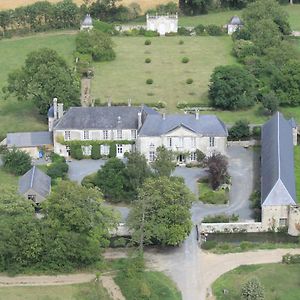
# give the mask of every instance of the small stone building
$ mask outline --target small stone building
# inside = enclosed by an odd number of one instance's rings
[[[93,29],[93,22],[91,17],[90,14],[87,14],[84,19],[82,23],[81,24],[80,30],[84,31],[83,30],[89,31]]]
[[[233,16],[230,20],[228,24],[227,25],[227,31],[229,35],[232,35],[236,30],[241,28],[243,27],[243,23],[241,19],[237,16]]]
[[[19,185],[18,189],[19,193],[27,199],[32,201],[37,206],[44,201],[46,197],[50,194],[51,190],[51,178],[35,166],[34,166],[19,179]]]
[[[158,32],[160,36],[164,36],[168,33],[177,33],[178,29],[178,15],[177,13],[173,15],[151,15],[147,14],[146,16],[147,24],[147,30],[156,31]]]

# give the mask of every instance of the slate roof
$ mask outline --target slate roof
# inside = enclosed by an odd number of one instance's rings
[[[83,26],[92,26],[93,24],[92,19],[90,15],[91,14],[87,14],[85,17],[85,18],[82,23]]]
[[[193,132],[207,136],[213,136],[224,137],[228,136],[228,132],[226,127],[224,123],[218,119],[215,115],[200,115],[198,120],[195,116],[196,115],[186,114],[181,115],[179,114],[166,115],[164,119],[161,115],[157,114],[158,115],[149,115],[146,119],[140,131],[139,132],[139,136],[159,136],[167,133],[179,127],[184,127]]]
[[[33,147],[53,144],[53,137],[52,132],[44,131],[40,132],[29,132],[9,133],[7,135],[7,146],[10,147]]]
[[[29,189],[33,189],[36,192],[41,196],[46,198],[49,194],[51,190],[51,178],[35,166],[32,167],[32,168],[19,179],[19,189],[18,189],[20,194],[25,194]]]
[[[230,19],[229,24],[230,25],[243,25],[243,23],[241,19],[237,16],[234,16]]]
[[[117,128],[124,129],[138,129],[138,112],[144,112],[148,115],[149,114],[159,114],[151,108],[144,106],[145,107],[123,106],[107,106],[105,107],[73,107],[68,110],[61,119],[60,118],[54,127],[54,130],[63,130],[76,129],[80,130],[101,129],[113,129]],[[121,121],[118,123],[119,116]]]
[[[261,178],[261,201],[263,206],[272,205],[294,205],[296,201],[295,177],[294,172],[294,151],[292,129],[290,122],[284,119],[281,113],[277,112],[270,120],[263,125],[262,130]]]

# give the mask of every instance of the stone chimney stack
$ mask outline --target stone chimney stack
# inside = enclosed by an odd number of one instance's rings
[[[60,119],[63,115],[64,111],[63,110],[63,103],[58,103],[57,114],[57,118]]]
[[[166,118],[166,113],[163,113],[162,115],[162,119],[165,120]]]
[[[196,110],[195,115],[196,120],[199,120],[199,112],[200,111]]]
[[[58,118],[58,115],[57,117],[58,113],[58,109],[57,98],[53,98],[53,108],[54,116],[54,120]]]
[[[138,112],[138,131],[142,126],[142,112]]]

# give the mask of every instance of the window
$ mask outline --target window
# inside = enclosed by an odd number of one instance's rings
[[[167,143],[168,147],[172,147],[172,138],[168,138]]]
[[[282,227],[287,226],[287,218],[280,218],[279,221],[279,227]]]
[[[191,137],[191,145],[192,147],[196,147],[196,138],[195,137]]]
[[[190,156],[190,160],[192,161],[196,161],[197,159],[197,157],[196,152],[191,152]]]
[[[91,154],[92,146],[90,145],[88,146],[82,146],[81,149],[82,147],[82,152],[84,156],[90,156]]]
[[[152,142],[149,146],[150,150],[152,150],[156,147],[155,146]]]
[[[117,131],[117,139],[120,140],[122,139],[122,131],[123,130],[119,129]]]
[[[131,130],[131,137],[132,139],[136,139],[137,135],[136,137],[136,130]]]
[[[27,199],[28,197],[28,200],[32,200],[34,203],[36,200],[36,195],[28,195]]]
[[[118,144],[117,147],[117,152],[118,154],[122,154],[123,152],[123,148],[121,144]]]
[[[103,130],[103,139],[106,140],[108,139],[108,130]]]
[[[105,155],[105,156],[109,155],[110,147],[109,145],[101,145],[100,148],[101,155]]]
[[[213,137],[209,137],[209,145],[210,147],[214,147],[215,145],[215,138]]]
[[[149,161],[152,162],[155,160],[155,152],[154,151],[150,151],[149,154]]]
[[[70,150],[70,146],[66,146],[66,151],[68,155],[69,157],[71,152]]]
[[[71,136],[70,131],[65,131],[64,136],[64,137],[66,141],[71,139]]]
[[[83,134],[83,139],[85,140],[89,140],[89,131],[84,131]]]

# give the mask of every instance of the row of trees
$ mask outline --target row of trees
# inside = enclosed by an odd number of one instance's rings
[[[234,43],[233,52],[242,66],[233,65],[217,67],[212,74],[209,92],[210,97],[212,101],[212,105],[218,108],[233,110],[245,108],[252,106],[258,101],[262,102],[267,111],[272,113],[277,110],[278,105],[296,106],[300,105],[300,61],[297,55],[292,39],[288,37],[291,31],[287,15],[275,0],[259,0],[251,4],[244,10],[243,19],[245,23],[244,27],[233,34]]]

